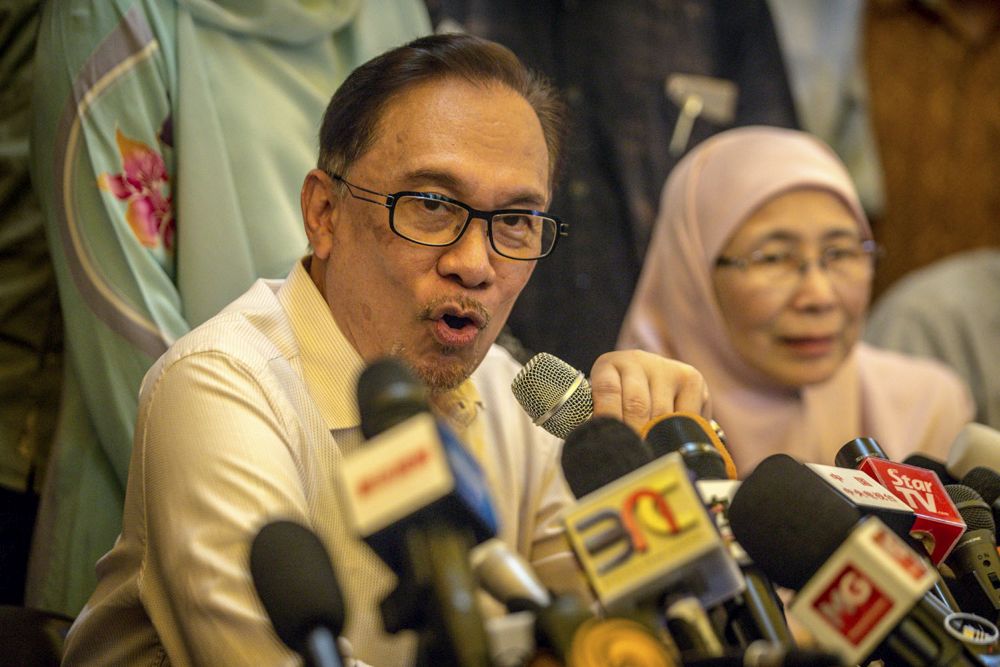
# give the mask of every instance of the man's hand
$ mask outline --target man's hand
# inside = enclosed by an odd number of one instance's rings
[[[604,415],[618,418],[639,432],[653,418],[680,411],[692,412],[710,418],[710,410],[708,388],[700,372],[690,365],[652,353],[639,350],[606,352],[596,360],[590,375],[595,415]]]

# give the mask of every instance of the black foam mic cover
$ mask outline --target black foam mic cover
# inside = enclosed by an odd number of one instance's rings
[[[370,364],[361,374],[358,380],[357,395],[360,413],[362,433],[367,440],[415,415],[430,410],[425,386],[405,363],[394,357],[385,357]]]
[[[561,458],[564,475],[575,496],[579,498],[608,484],[652,461],[653,457],[649,448],[633,429],[620,420],[605,416],[597,416],[583,423],[569,433],[564,443]]]
[[[278,521],[264,526],[253,540],[250,556],[250,567],[255,587],[278,635],[287,646],[302,655],[307,655],[309,634],[316,628],[327,628],[336,638],[343,629],[345,617],[344,600],[326,549],[314,533],[300,524],[289,521]]]
[[[861,514],[853,504],[828,485],[821,477],[788,455],[776,454],[763,460],[742,483],[733,498],[729,511],[730,526],[737,540],[754,562],[777,584],[797,590],[806,583],[850,534],[861,519]]]

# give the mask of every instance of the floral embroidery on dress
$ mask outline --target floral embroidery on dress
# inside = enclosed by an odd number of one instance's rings
[[[172,207],[172,198],[169,193],[169,179],[162,156],[143,143],[125,136],[120,129],[116,129],[116,140],[122,160],[122,172],[118,174],[104,173],[98,177],[98,185],[100,189],[111,192],[117,199],[128,202],[126,218],[134,234],[143,246],[154,248],[161,242],[168,251],[173,249],[175,229],[175,224]]]

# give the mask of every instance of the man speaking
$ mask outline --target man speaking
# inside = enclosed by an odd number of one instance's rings
[[[429,387],[436,414],[453,428],[483,468],[504,541],[528,558],[548,586],[560,591],[577,585],[577,574],[556,515],[571,499],[559,466],[559,441],[532,425],[510,394],[509,383],[519,368],[494,342],[536,263],[552,252],[568,226],[547,211],[560,147],[564,110],[551,89],[502,46],[467,35],[427,37],[386,53],[355,70],[333,96],[322,123],[318,167],[306,175],[301,194],[303,220],[312,250],[283,281],[260,281],[224,311],[176,343],[147,374],[142,387],[121,537],[98,565],[99,585],[69,634],[65,664],[287,664],[298,659],[277,638],[255,593],[248,566],[251,541],[263,525],[280,517],[308,525],[328,547],[349,608],[345,633],[359,659],[377,665],[405,664],[413,659],[413,636],[384,634],[377,604],[394,586],[392,572],[348,529],[335,481],[343,456],[363,446],[354,386],[365,364],[388,354],[403,359]],[[708,396],[702,378],[692,367],[642,352],[629,351],[604,354],[590,371],[596,413],[618,417],[637,427],[657,415],[676,410],[702,411]]]

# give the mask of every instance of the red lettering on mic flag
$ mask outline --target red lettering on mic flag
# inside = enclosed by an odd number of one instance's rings
[[[851,564],[847,564],[823,592],[812,604],[821,617],[843,637],[852,644],[858,646],[870,632],[893,607],[893,602],[866,575]]]

